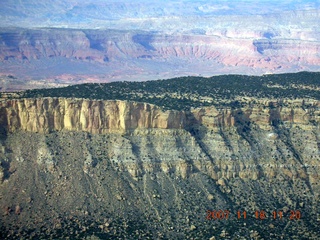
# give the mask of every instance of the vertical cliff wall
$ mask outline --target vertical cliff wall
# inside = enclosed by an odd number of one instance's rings
[[[120,101],[107,101],[76,99],[50,98],[45,98],[41,99],[26,99],[2,101],[0,104],[1,118],[1,125],[5,127],[9,132],[13,132],[17,130],[22,130],[34,132],[48,132],[52,130],[86,131],[92,133],[97,133],[120,132],[137,128],[174,128],[179,129],[184,127],[186,122],[186,117],[184,112],[174,111],[163,111],[157,106],[145,103],[141,103]]]
[[[48,132],[52,130],[85,131],[91,133],[123,132],[127,130],[138,129],[158,128],[163,129],[189,129],[194,127],[200,125],[210,128],[232,127],[240,124],[255,124],[263,129],[271,129],[274,124],[281,122],[287,124],[298,125],[303,128],[310,129],[311,123],[318,123],[320,120],[319,102],[315,101],[310,103],[306,110],[299,102],[288,107],[279,106],[273,102],[268,102],[254,106],[233,109],[229,107],[221,108],[217,108],[213,106],[209,107],[194,109],[190,112],[170,110],[164,111],[159,107],[151,104],[125,101],[112,101],[58,98],[39,98],[37,99],[24,99],[2,100],[0,103],[0,118],[1,126],[10,132],[21,130],[35,132]]]

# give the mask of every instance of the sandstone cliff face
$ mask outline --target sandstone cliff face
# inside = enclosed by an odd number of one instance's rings
[[[195,109],[193,112],[194,117],[198,120],[199,123],[209,128],[234,127],[237,123],[248,124],[255,124],[260,128],[264,130],[272,130],[273,124],[277,122],[292,126],[298,126],[305,130],[312,128],[311,121],[320,122],[320,105],[319,101],[310,101],[310,108],[304,109],[301,101],[294,102],[294,101],[287,103],[285,107],[281,106],[275,101],[266,101],[268,100],[254,106],[234,109],[228,108],[222,108],[218,109],[214,107],[208,107],[200,109]]]
[[[174,128],[178,129],[184,127],[186,119],[185,113],[176,111],[163,111],[157,106],[145,103],[141,103],[118,101],[106,101],[75,99],[51,98],[44,98],[42,99],[25,99],[4,101],[0,103],[2,115],[2,124],[11,132],[18,130],[22,130],[34,132],[48,132],[52,130],[84,131],[92,133],[124,132],[124,131],[137,128]]]
[[[233,127],[238,123],[246,123],[255,124],[265,130],[272,130],[272,125],[276,122],[282,122],[285,124],[298,125],[304,129],[311,129],[310,121],[320,122],[320,117],[319,102],[315,101],[310,103],[311,108],[303,109],[302,103],[296,103],[294,106],[282,107],[271,101],[267,101],[261,104],[255,106],[236,109],[227,108],[219,109],[213,106],[193,110],[189,113],[174,110],[164,111],[153,104],[122,101],[112,101],[58,98],[40,98],[35,99],[4,100],[0,102],[1,124],[10,132],[21,130],[46,133],[52,130],[85,131],[91,133],[100,133],[123,132],[127,130],[156,128],[165,129],[189,129],[196,125],[202,125],[211,129],[216,128]],[[274,107],[270,108],[269,104],[274,104]]]
[[[73,131],[87,132],[93,134],[129,134],[133,137],[124,141],[116,137],[107,155],[122,169],[129,172],[134,177],[142,176],[146,172],[154,172],[161,171],[167,173],[173,172],[186,179],[196,168],[217,180],[234,178],[238,176],[242,178],[257,179],[263,176],[276,176],[279,169],[278,160],[282,158],[284,164],[295,166],[300,165],[286,171],[287,176],[309,178],[313,182],[317,182],[318,176],[314,170],[309,169],[311,174],[306,173],[303,164],[316,165],[319,157],[318,141],[319,137],[318,125],[320,120],[319,101],[310,101],[307,109],[302,108],[302,102],[296,102],[286,107],[277,106],[276,102],[267,101],[254,106],[235,109],[210,107],[194,109],[190,112],[178,111],[163,111],[158,107],[151,104],[121,101],[108,101],[77,99],[51,98],[8,100],[0,102],[1,126],[9,132],[13,133],[21,130],[30,132],[47,133],[54,131]],[[302,148],[303,136],[310,140],[308,150]],[[149,144],[153,145],[153,150],[149,149]],[[40,152],[45,151],[41,147]]]

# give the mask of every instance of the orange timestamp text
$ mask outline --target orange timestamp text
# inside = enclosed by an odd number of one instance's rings
[[[234,214],[230,213],[232,212],[228,210],[208,210],[206,213],[206,219],[209,220],[227,220],[231,218],[235,218],[239,220],[241,219],[245,220],[248,216],[252,216],[254,218],[258,220],[272,219],[276,220],[277,219],[281,220],[282,219],[297,220],[301,219],[301,212],[298,210],[291,210],[285,213],[281,210],[275,210],[268,214],[263,210],[257,210],[249,215],[246,210],[239,210]]]

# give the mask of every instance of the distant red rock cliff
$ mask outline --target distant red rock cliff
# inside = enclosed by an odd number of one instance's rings
[[[168,35],[149,32],[136,31],[92,30],[46,29],[27,30],[23,29],[1,29],[0,34],[0,61],[42,59],[60,57],[88,62],[107,64],[115,60],[125,62],[140,60],[164,60],[169,64],[173,64],[177,58],[188,61],[201,60],[214,63],[223,66],[246,67],[273,71],[278,68],[287,68],[298,67],[300,70],[308,66],[320,66],[320,59],[317,54],[320,47],[320,41],[306,41],[299,39],[271,39],[262,37],[256,39],[237,36],[233,37],[213,35]],[[197,72],[196,65],[194,71]]]

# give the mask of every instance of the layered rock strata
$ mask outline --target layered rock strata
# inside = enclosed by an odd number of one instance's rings
[[[107,101],[55,98],[1,100],[0,111],[0,183],[0,206],[5,212],[1,222],[2,230],[9,237],[13,228],[28,235],[31,229],[46,229],[49,235],[64,230],[59,222],[72,222],[70,215],[81,226],[96,226],[85,222],[81,222],[77,219],[92,219],[96,224],[106,224],[106,219],[125,219],[118,227],[120,232],[110,232],[109,229],[117,229],[117,222],[113,221],[110,228],[96,229],[111,238],[122,233],[128,224],[138,229],[137,223],[145,224],[153,235],[163,234],[170,239],[185,239],[200,236],[205,239],[218,234],[228,226],[233,226],[230,234],[243,236],[243,222],[235,221],[237,212],[240,208],[252,213],[258,209],[263,209],[270,214],[276,209],[283,211],[286,218],[282,221],[264,220],[264,224],[249,216],[247,223],[266,238],[283,235],[287,237],[295,235],[297,229],[315,239],[320,235],[316,231],[320,192],[319,179],[320,158],[319,103],[315,101],[282,104],[269,101],[241,108],[221,108],[211,107],[194,109],[189,112],[179,111],[165,111],[151,104],[120,101]],[[229,209],[231,213],[228,221],[205,221],[207,209]],[[299,209],[305,218],[292,222],[286,230],[290,210]],[[10,210],[19,208],[17,215]],[[133,234],[129,228],[125,233]],[[50,235],[57,238],[62,235]],[[65,232],[66,237],[71,232]]]
[[[281,164],[289,167],[283,172],[288,178],[300,177],[309,179],[312,183],[316,183],[318,179],[317,168],[319,160],[319,125],[320,118],[319,101],[309,101],[307,109],[302,107],[302,103],[297,102],[290,106],[284,107],[275,102],[267,102],[262,105],[234,109],[210,107],[194,109],[189,112],[172,110],[164,111],[152,104],[121,101],[106,101],[79,99],[51,98],[8,100],[0,102],[1,126],[7,132],[27,131],[47,134],[54,131],[74,131],[87,132],[93,134],[123,134],[133,136],[128,139],[122,141],[116,138],[109,150],[108,155],[123,169],[130,172],[132,176],[137,177],[146,172],[153,172],[162,171],[166,173],[173,172],[185,178],[197,169],[207,174],[214,179],[228,179],[235,177],[257,179],[263,176],[273,177],[277,175]],[[303,164],[313,166],[308,174]],[[303,148],[303,135],[308,142],[307,148]],[[149,144],[153,146],[151,151]],[[138,164],[141,160],[144,164]],[[221,180],[220,185],[225,183]]]
[[[42,29],[33,30],[27,29],[0,29],[0,62],[11,60],[27,60],[62,57],[69,59],[76,59],[82,61],[105,63],[116,60],[127,61],[134,59],[165,59],[173,62],[176,58],[185,59],[200,59],[232,66],[246,66],[270,70],[274,70],[279,67],[286,68],[292,67],[292,62],[296,62],[301,66],[319,66],[319,59],[317,55],[320,42],[316,40],[316,36],[305,37],[298,34],[288,37],[269,39],[262,36],[266,33],[250,33],[243,35],[230,32],[226,35],[226,30],[214,32],[208,35],[179,34],[175,35],[159,34],[151,32],[139,31],[90,30]]]
[[[0,124],[10,132],[21,130],[46,133],[50,131],[59,131],[63,130],[72,131],[83,131],[96,134],[97,133],[126,132],[127,130],[157,128],[164,129],[189,129],[195,126],[202,125],[208,128],[234,127],[236,122],[244,124],[256,124],[260,128],[266,130],[271,130],[273,124],[280,123],[294,125],[298,125],[304,129],[308,129],[312,128],[311,122],[319,123],[320,103],[316,101],[309,100],[306,110],[303,105],[304,101],[299,102],[285,103],[285,107],[274,101],[266,101],[255,106],[233,109],[229,107],[221,108],[217,108],[213,106],[209,107],[194,109],[189,112],[171,110],[165,111],[155,105],[144,103],[121,101],[88,100],[84,99],[49,98],[32,99],[2,100],[0,104],[1,120]]]
[[[34,132],[48,132],[54,130],[59,131],[63,130],[74,131],[84,131],[92,133],[98,133],[121,132],[131,129],[140,128],[174,128],[179,129],[185,126],[186,117],[184,112],[172,111],[163,111],[157,106],[145,103],[141,103],[118,101],[101,101],[78,99],[47,98],[41,99],[30,99],[12,100],[0,103],[3,114],[2,119],[2,125],[7,127],[8,131],[13,132],[17,130],[22,130]]]

